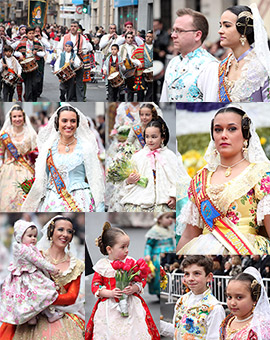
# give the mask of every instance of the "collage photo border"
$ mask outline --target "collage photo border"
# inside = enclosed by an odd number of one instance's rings
[[[39,101],[37,96],[31,97],[33,91],[29,72],[25,81],[26,101],[0,101],[0,340],[53,340],[65,336],[72,340],[270,340],[270,222],[263,220],[269,209],[268,198],[270,192],[270,115],[266,115],[270,101],[270,64],[264,61],[270,50],[251,48],[237,59],[238,50],[225,41],[233,38],[224,25],[233,18],[222,13],[219,34],[225,43],[197,45],[202,36],[195,36],[199,30],[194,23],[179,19],[191,17],[191,12],[180,12],[170,18],[172,29],[163,29],[161,20],[153,19],[152,79],[144,91],[143,64],[147,58],[143,49],[138,52],[145,56],[132,55],[136,66],[132,91],[117,83],[116,87],[97,81],[78,89],[73,81],[59,88],[63,101]],[[248,76],[239,86],[230,85],[226,72],[235,68],[232,76],[237,78],[247,55],[247,73],[253,68],[261,78],[252,85]],[[252,5],[238,26],[244,27],[239,40],[240,51],[250,38],[249,25],[258,14]],[[186,33],[196,38],[187,64],[180,36]],[[132,285],[124,278],[117,277],[119,262],[124,261],[133,278]],[[150,1],[147,11],[157,14],[163,10],[166,0]],[[227,60],[222,75],[214,58]],[[148,19],[145,29],[138,29],[138,37],[143,37],[150,31]],[[242,306],[234,301],[242,294],[246,298]],[[94,96],[107,100],[94,100],[86,95],[93,89]],[[239,149],[238,154],[229,150],[232,144]],[[263,39],[268,38],[263,30],[259,32]],[[13,106],[21,106],[12,116]],[[16,196],[10,188],[16,183]],[[153,83],[153,98],[148,94]],[[23,134],[18,132],[24,120]],[[248,215],[248,225],[241,221]],[[233,55],[225,55],[230,47]],[[37,165],[34,181],[33,165]],[[270,31],[270,19],[265,28]],[[156,42],[160,34],[159,51]],[[114,59],[108,61],[108,71]],[[74,159],[67,154],[77,153]],[[42,85],[37,83],[34,93]],[[86,178],[78,184],[78,178]],[[61,107],[70,106],[62,112]]]

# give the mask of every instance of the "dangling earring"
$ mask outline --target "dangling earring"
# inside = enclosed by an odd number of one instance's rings
[[[218,155],[218,151],[215,146],[214,149],[213,153],[216,158]]]
[[[243,35],[241,35],[239,39],[240,41],[242,46],[244,46],[247,40],[247,38]]]
[[[162,140],[161,144],[161,148],[165,147],[164,146],[164,142]]]
[[[246,158],[247,158],[248,150],[248,142],[246,139],[243,144],[242,150],[243,154],[243,157]]]
[[[70,243],[69,242],[67,247],[69,252],[70,250]]]
[[[50,246],[54,245],[53,244],[53,240],[51,238],[50,240]]]

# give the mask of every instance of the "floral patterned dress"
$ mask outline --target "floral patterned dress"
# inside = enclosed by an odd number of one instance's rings
[[[257,254],[270,254],[270,242],[268,237],[263,229],[264,220],[264,216],[270,214],[270,163],[251,163],[239,176],[223,184],[211,184],[211,177],[213,173],[208,171],[207,175],[206,192],[216,208],[223,212],[229,220],[233,223],[235,230],[240,232],[245,236],[255,249]],[[198,210],[193,196],[189,190],[189,201],[182,211],[181,222],[188,223],[203,229],[202,235],[193,239],[189,242],[180,250],[181,254],[227,254],[228,252],[219,240],[212,235],[205,226],[204,222]],[[209,249],[209,244],[211,244],[211,249]],[[260,235],[264,233],[265,236]]]
[[[0,339],[11,340],[57,340],[61,339],[78,340],[84,340],[84,320],[81,319],[79,309],[83,308],[79,302],[78,299],[80,288],[80,283],[81,275],[84,270],[84,263],[71,255],[69,268],[60,275],[55,282],[58,288],[57,290],[59,294],[58,298],[54,302],[58,309],[62,308],[65,314],[62,318],[49,324],[47,317],[39,315],[37,324],[33,326],[26,324],[17,326],[5,323],[0,328]]]
[[[14,263],[10,265],[9,270],[11,272],[5,280],[2,288],[0,310],[0,321],[15,324],[22,324],[28,321],[35,316],[40,313],[54,302],[58,296],[54,282],[49,277],[47,272],[53,272],[54,266],[43,258],[41,254],[37,248],[31,245],[28,246],[23,244],[14,244],[13,253],[14,259]]]
[[[231,329],[231,324],[234,318],[234,314],[229,314],[223,321],[220,328],[220,340],[258,340],[259,338],[257,333],[252,328],[252,320],[243,327],[238,330]],[[265,320],[261,320],[260,327],[261,336],[263,337],[263,340],[269,340],[270,338],[270,332],[269,319],[268,322]]]
[[[30,179],[34,176],[29,170],[20,163],[13,158],[9,152],[5,148],[0,138],[0,156],[3,160],[2,166],[0,168],[0,211],[9,212],[15,212],[21,210],[21,206],[23,202],[23,194],[18,186],[18,182],[22,182],[26,179]],[[31,151],[31,140],[30,136],[24,136],[21,142],[12,141],[19,153],[27,159],[27,154]],[[9,133],[12,139],[12,136],[9,131]],[[31,164],[28,159],[29,164]]]

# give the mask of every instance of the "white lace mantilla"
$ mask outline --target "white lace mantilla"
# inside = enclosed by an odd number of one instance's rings
[[[232,102],[252,101],[252,94],[257,91],[262,87],[263,87],[268,77],[267,71],[257,57],[255,52],[253,49],[245,58],[245,63],[242,68],[241,76],[238,80],[234,81],[229,81],[226,75],[225,80],[228,87],[228,92],[230,96]],[[228,74],[231,64],[235,57],[234,57],[232,53],[229,57],[229,60],[227,66],[226,74]]]

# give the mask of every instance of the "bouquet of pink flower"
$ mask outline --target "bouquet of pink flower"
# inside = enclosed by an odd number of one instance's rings
[[[148,275],[150,270],[143,258],[141,258],[136,261],[128,257],[125,262],[119,261],[113,261],[111,265],[116,271],[115,277],[116,281],[116,288],[122,290],[130,284],[130,282],[141,282],[145,280]],[[127,298],[129,297],[125,294],[122,294],[119,303],[120,311],[122,316],[127,317],[129,316]]]

